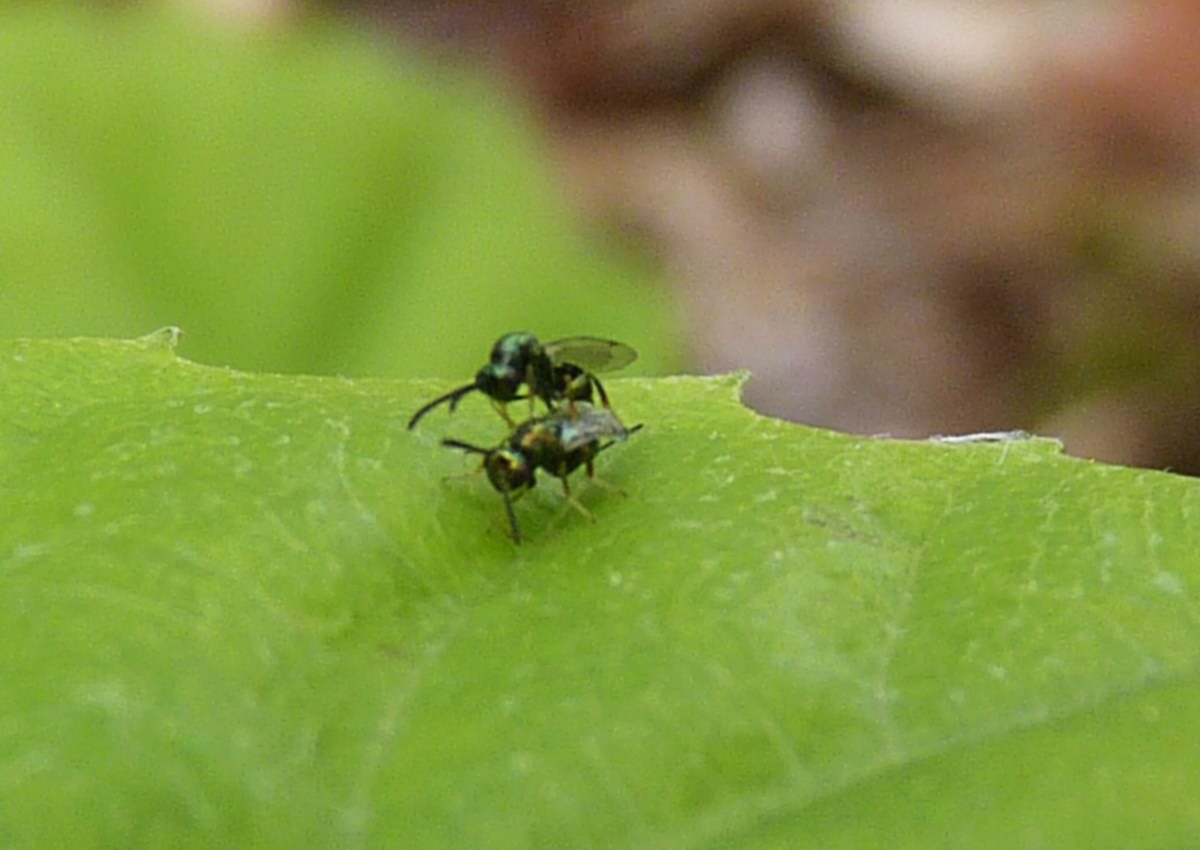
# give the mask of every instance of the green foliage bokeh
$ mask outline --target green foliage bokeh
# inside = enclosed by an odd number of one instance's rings
[[[668,300],[645,266],[587,239],[551,188],[533,134],[512,99],[457,69],[409,54],[360,32],[320,19],[243,32],[179,12],[141,6],[113,9],[31,4],[0,9],[0,204],[6,212],[0,227],[0,336],[132,336],[168,323],[184,327],[190,355],[201,361],[260,371],[454,377],[470,374],[500,333],[525,328],[546,337],[583,333],[624,339],[641,351],[640,370],[654,372],[676,364]]]

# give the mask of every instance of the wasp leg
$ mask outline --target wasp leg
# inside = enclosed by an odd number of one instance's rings
[[[568,480],[565,476],[561,478],[566,503],[577,511],[591,522],[596,522],[595,516],[572,495],[570,489]]]
[[[588,459],[585,464],[586,473],[590,481],[595,484],[608,491],[617,493],[623,496],[627,497],[628,493],[622,488],[596,476],[594,469],[594,454],[593,457]],[[596,455],[615,444],[618,441],[610,441],[600,446],[596,451]],[[633,433],[644,427],[640,424],[635,426],[627,433]]]
[[[611,411],[611,405],[606,392],[600,380],[594,375],[589,375],[590,382],[597,392],[603,406]]]
[[[625,427],[620,418],[612,408],[609,398],[600,380],[594,375],[589,375],[589,379],[591,384],[595,389],[604,408],[608,410],[622,427]],[[639,425],[632,429],[628,429],[626,436],[643,427]]]
[[[522,539],[515,511],[513,504],[515,500],[521,493],[514,497],[507,488],[500,491],[503,498],[506,511],[510,524],[512,538],[515,544],[520,544]]]
[[[508,414],[504,403],[492,399],[491,402],[494,409],[501,418],[511,427],[516,427],[516,425]]]
[[[618,494],[624,497],[628,497],[628,492],[618,486],[599,477],[594,475],[589,475],[590,482],[609,492]]]

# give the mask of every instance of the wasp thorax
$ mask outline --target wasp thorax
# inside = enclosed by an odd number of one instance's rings
[[[500,337],[493,346],[490,356],[491,361],[495,363],[506,360],[523,359],[528,357],[542,348],[535,336],[526,332],[513,332]]]

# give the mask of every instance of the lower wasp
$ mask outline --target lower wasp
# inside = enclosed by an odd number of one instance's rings
[[[641,429],[641,424],[627,429],[609,409],[596,407],[584,402],[577,402],[573,411],[556,410],[544,416],[531,419],[519,425],[496,447],[486,448],[452,439],[442,439],[442,445],[483,456],[482,466],[492,486],[502,495],[514,542],[520,543],[522,538],[514,506],[515,501],[536,486],[536,473],[540,469],[561,480],[565,498],[572,507],[591,519],[591,514],[571,494],[568,478],[573,471],[584,465],[589,477],[594,479],[594,460],[603,451]]]

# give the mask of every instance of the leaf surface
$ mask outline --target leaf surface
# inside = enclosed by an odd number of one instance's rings
[[[500,500],[462,455],[439,447],[441,436],[498,443],[504,426],[478,395],[405,431],[410,411],[452,384],[255,375],[197,365],[176,357],[167,331],[139,340],[18,341],[0,344],[0,678],[9,684],[0,711],[0,835],[8,846],[644,847],[1183,847],[1200,832],[1198,750],[1200,623],[1196,481],[1068,459],[1047,439],[952,444],[853,438],[758,417],[739,404],[737,377],[606,380],[620,416],[646,428],[600,457],[598,474],[628,495],[578,481],[575,489],[597,522],[566,511],[551,479],[516,506],[528,543],[513,546]]]

